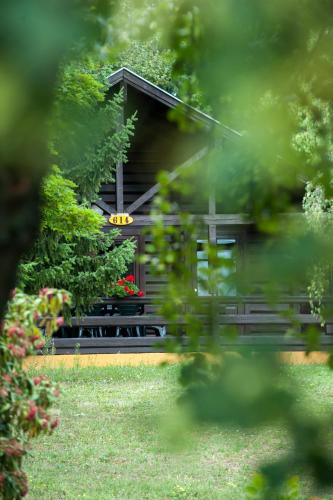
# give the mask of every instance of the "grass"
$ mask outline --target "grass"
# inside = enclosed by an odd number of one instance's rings
[[[170,417],[176,407],[175,402],[179,389],[177,384],[178,366],[163,367],[123,367],[54,369],[47,374],[62,384],[63,392],[56,410],[61,415],[61,427],[51,436],[44,436],[34,441],[30,456],[26,460],[25,467],[30,479],[29,499],[57,500],[87,498],[91,500],[116,499],[239,499],[244,498],[244,490],[257,466],[267,458],[283,454],[288,443],[288,437],[280,428],[269,428],[259,431],[248,432],[202,427],[189,431],[185,421],[180,418],[176,420]],[[333,373],[323,366],[292,366],[289,371],[303,384],[308,405],[318,414],[327,411],[333,397]]]

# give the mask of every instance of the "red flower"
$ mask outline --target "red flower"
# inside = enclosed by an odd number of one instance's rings
[[[34,402],[30,401],[29,402],[29,408],[26,419],[27,418],[29,420],[34,420],[37,414],[37,407]]]
[[[134,283],[135,282],[135,278],[134,275],[129,275],[125,277],[125,279],[126,281]]]
[[[140,290],[140,292],[139,290],[137,294],[138,296],[139,297],[143,297],[144,296],[144,292]]]
[[[134,291],[134,290],[130,290],[129,289],[128,294],[132,296],[132,294],[133,296],[135,292]]]
[[[123,286],[124,286],[125,280],[123,279],[119,280],[117,282],[118,285]]]
[[[130,290],[128,286],[126,286],[128,285],[124,286],[124,291],[129,294]]]

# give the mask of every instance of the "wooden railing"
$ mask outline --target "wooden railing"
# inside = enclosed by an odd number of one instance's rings
[[[262,313],[258,314],[219,314],[218,319],[219,325],[232,325],[239,328],[241,334],[232,341],[224,337],[220,338],[220,344],[229,349],[235,349],[241,346],[250,346],[256,349],[261,348],[267,348],[275,350],[285,350],[289,351],[304,350],[304,340],[300,332],[310,325],[316,325],[320,328],[319,321],[313,315],[296,313],[290,318],[285,316],[281,314]],[[79,348],[80,354],[127,352],[163,352],[163,343],[169,336],[162,338],[148,335],[140,337],[104,336],[87,338],[79,337],[54,339],[57,354],[72,353]],[[165,325],[168,327],[168,322],[163,318],[153,314],[149,315],[145,314],[137,316],[87,316],[80,318],[73,317],[70,325],[78,330],[82,328],[111,327],[149,327]],[[333,344],[333,335],[330,334],[333,324],[333,320],[326,323],[320,338],[321,349],[325,350]],[[269,327],[280,326],[282,330],[286,332],[290,324],[296,325],[299,335],[291,336],[279,334],[273,334]],[[185,345],[188,340],[186,336],[186,324],[180,320],[176,325],[181,340]],[[241,328],[254,326],[259,325],[265,328],[260,335],[254,334],[244,334]],[[203,349],[207,338],[203,336],[201,342]]]
[[[275,314],[220,314],[218,320],[219,324],[225,325],[289,325],[296,322],[300,325],[319,325],[320,321],[310,314],[295,314],[290,318]],[[141,326],[168,325],[169,323],[166,319],[160,316],[152,315],[117,316],[87,316],[80,318],[72,317],[69,325],[73,327],[123,326]],[[176,323],[185,327],[184,321],[180,319]],[[331,325],[333,321],[331,321],[327,324]]]

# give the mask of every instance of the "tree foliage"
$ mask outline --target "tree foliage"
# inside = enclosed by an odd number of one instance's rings
[[[235,428],[267,425],[283,421],[294,444],[281,459],[262,464],[261,470],[267,484],[261,498],[279,498],[279,489],[289,474],[308,470],[320,485],[332,485],[332,455],[325,442],[330,422],[324,417],[303,414],[297,400],[297,388],[285,380],[285,373],[276,356],[265,351],[253,355],[239,345],[240,357],[227,357],[221,345],[238,346],[237,332],[229,326],[221,327],[219,323],[220,299],[213,290],[206,301],[199,300],[191,285],[190,266],[194,263],[194,243],[200,233],[200,221],[185,213],[180,214],[181,230],[164,226],[162,216],[174,212],[181,213],[181,207],[172,205],[172,191],[194,192],[195,183],[216,188],[216,198],[223,207],[223,213],[246,213],[258,235],[258,243],[253,254],[245,256],[245,265],[231,278],[240,295],[246,290],[246,283],[262,282],[263,300],[273,306],[280,301],[281,290],[302,288],[305,276],[317,265],[331,264],[332,254],[332,227],[328,222],[324,239],[309,231],[303,216],[291,217],[284,216],[295,210],[295,199],[304,193],[305,182],[311,180],[316,187],[319,178],[322,190],[315,201],[308,190],[307,207],[316,210],[315,217],[326,221],[330,210],[329,194],[331,190],[331,120],[332,84],[331,4],[327,2],[265,2],[199,1],[184,0],[177,2],[164,2],[163,9],[168,8],[169,16],[164,26],[169,45],[177,55],[174,69],[179,76],[187,68],[193,68],[201,86],[205,88],[208,101],[221,121],[241,131],[241,137],[213,150],[199,167],[170,183],[167,173],[160,175],[161,196],[155,199],[153,237],[146,260],[152,262],[156,273],[167,274],[168,282],[160,311],[174,325],[186,320],[189,341],[186,345],[176,338],[168,347],[178,351],[209,351],[213,356],[198,355],[183,369],[181,378],[184,388],[182,400],[196,420]],[[291,320],[286,334],[301,336],[308,352],[320,348],[320,332],[312,326],[300,333],[298,321],[291,309],[282,313]],[[214,244],[207,243],[205,250],[210,264],[204,279],[214,283],[220,279],[224,260],[218,253]],[[192,305],[184,312],[184,304]]]
[[[120,93],[111,97],[108,92],[106,81],[102,81],[101,73],[91,61],[85,59],[79,63],[68,64],[64,66],[57,89],[56,99],[50,127],[51,131],[51,150],[54,154],[55,160],[61,167],[66,177],[74,181],[78,187],[78,193],[81,200],[91,203],[97,198],[102,183],[110,183],[114,181],[114,172],[117,163],[127,159],[126,155],[134,129],[135,117],[130,117],[123,124],[123,95]]]
[[[173,52],[169,49],[163,49],[158,38],[156,37],[151,40],[142,41],[138,40],[133,40],[119,55],[117,61],[117,66],[123,66],[132,70],[152,83],[161,87],[165,90],[173,94],[177,94],[179,90],[177,86],[177,82],[172,78],[172,70],[175,59]]]
[[[32,250],[20,267],[20,286],[30,293],[35,293],[39,289],[46,286],[61,287],[67,290],[72,294],[73,306],[80,312],[86,310],[101,297],[112,295],[112,287],[118,279],[126,273],[128,264],[133,261],[135,248],[134,242],[128,239],[115,245],[115,239],[120,235],[120,231],[116,229],[106,233],[101,230],[105,222],[104,217],[98,214],[93,210],[84,206],[77,201],[76,185],[71,181],[65,178],[59,168],[54,167],[52,173],[44,180],[42,194],[42,220],[40,234]]]

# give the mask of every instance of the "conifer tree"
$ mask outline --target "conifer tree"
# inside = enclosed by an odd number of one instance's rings
[[[58,167],[53,167],[52,172],[43,183],[42,192],[42,223],[39,237],[32,250],[20,267],[20,284],[27,292],[32,293],[46,286],[66,289],[72,294],[73,305],[79,313],[87,309],[101,297],[110,295],[112,284],[126,273],[128,264],[133,260],[135,247],[134,242],[128,239],[116,245],[115,241],[120,232],[116,229],[106,233],[101,230],[105,222],[104,218],[93,210],[84,206],[77,201],[76,186],[73,182],[65,178]]]
[[[51,146],[51,152],[55,158],[55,162],[60,165],[66,177],[74,181],[77,186],[80,199],[86,203],[91,203],[97,198],[102,183],[110,183],[114,181],[114,172],[116,165],[119,161],[127,161],[126,153],[130,144],[130,139],[134,132],[135,116],[129,118],[123,121],[123,92],[110,96],[106,80],[95,62],[84,60],[79,63],[71,63],[66,65],[61,74],[53,113],[50,126]]]

